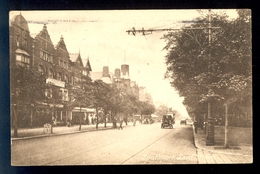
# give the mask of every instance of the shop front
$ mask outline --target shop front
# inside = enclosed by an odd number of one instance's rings
[[[72,124],[80,124],[80,117],[82,120],[82,124],[91,124],[91,119],[95,113],[95,109],[93,108],[85,108],[75,107],[72,111]]]

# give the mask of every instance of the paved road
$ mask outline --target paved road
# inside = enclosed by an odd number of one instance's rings
[[[121,164],[197,164],[198,160],[193,142],[193,133],[190,125],[174,125],[174,129],[161,129],[159,123],[156,124],[148,125],[127,126],[124,130],[117,130],[115,129],[103,131],[88,132],[73,134],[56,136],[14,141],[12,145],[12,165],[27,166],[52,165],[95,165],[110,164],[114,165]]]

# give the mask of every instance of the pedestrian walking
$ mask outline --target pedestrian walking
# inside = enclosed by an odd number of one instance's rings
[[[121,130],[123,130],[122,126],[123,122],[123,118],[121,116],[120,119],[120,128],[119,126],[118,131],[121,127]]]
[[[195,132],[197,135],[197,130],[198,124],[197,126],[197,121],[195,119],[194,124]]]

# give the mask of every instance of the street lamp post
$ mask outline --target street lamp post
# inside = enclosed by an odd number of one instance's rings
[[[207,146],[211,146],[215,144],[214,137],[214,119],[211,114],[211,102],[209,99],[208,104],[208,124],[207,133],[206,144]],[[211,10],[209,10],[209,17],[208,15],[209,19],[208,21],[209,23],[209,49],[212,49],[210,48],[211,46]],[[207,55],[209,56],[209,60],[208,71],[210,71],[210,64],[211,54]],[[210,88],[208,93],[210,94],[211,91]]]

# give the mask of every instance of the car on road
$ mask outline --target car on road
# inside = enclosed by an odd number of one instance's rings
[[[174,119],[175,118],[170,115],[163,115],[162,123],[161,124],[161,128],[167,128],[167,127],[172,129],[173,128],[173,124],[175,123]]]
[[[187,119],[185,118],[181,118],[180,123],[182,126],[183,124],[186,125],[187,123]]]

